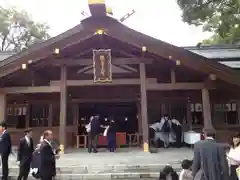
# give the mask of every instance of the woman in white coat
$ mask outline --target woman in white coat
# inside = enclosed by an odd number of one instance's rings
[[[236,133],[232,138],[231,147],[229,153],[227,155],[230,168],[230,180],[238,180],[237,173],[236,174],[236,169],[239,167],[240,163],[240,134],[238,133]]]

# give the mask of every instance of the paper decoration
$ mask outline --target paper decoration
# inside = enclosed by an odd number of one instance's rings
[[[202,112],[202,105],[203,104],[197,103],[195,105],[195,111],[198,112]]]
[[[98,82],[102,83],[107,82],[111,82],[112,80],[112,72],[111,55],[111,50],[109,49],[102,49],[98,50],[93,50],[93,59],[94,77],[94,82]]]

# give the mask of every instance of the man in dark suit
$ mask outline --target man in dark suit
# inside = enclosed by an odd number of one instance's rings
[[[0,151],[2,162],[2,180],[6,180],[8,179],[8,175],[9,171],[8,164],[9,154],[10,156],[12,146],[11,142],[11,138],[8,132],[7,131],[7,127],[5,122],[1,122],[3,123],[0,123],[0,136],[1,134],[0,141]]]
[[[95,153],[99,152],[97,150],[97,148],[98,136],[101,130],[101,126],[99,118],[99,115],[95,116],[94,116],[90,123],[90,132],[88,134],[88,140],[89,138],[88,145],[88,152],[91,153],[93,149],[94,154]]]
[[[25,135],[24,137],[20,139],[20,143],[18,148],[17,161],[19,162],[19,166],[20,168],[19,173],[18,180],[27,180],[29,172],[32,159],[32,154],[34,150],[34,147],[32,137],[32,129],[28,129],[26,130],[25,131]]]
[[[54,151],[52,145],[53,135],[52,131],[48,130],[44,132],[43,136],[44,140],[41,146],[40,151],[40,166],[39,170],[40,176],[42,180],[52,180],[55,175],[56,177],[56,164]]]
[[[225,149],[223,145],[215,141],[215,136],[214,132],[207,131],[209,132],[205,132],[205,140],[200,141],[195,144],[194,147],[194,156],[192,170],[192,174],[194,178],[194,180],[228,180],[229,178],[229,174],[228,165],[226,157],[226,153]]]

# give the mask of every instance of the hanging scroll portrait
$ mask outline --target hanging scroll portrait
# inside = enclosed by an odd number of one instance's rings
[[[94,78],[94,82],[111,82],[112,80],[112,71],[111,54],[111,50],[109,49],[101,49],[99,50],[93,50],[93,60]]]

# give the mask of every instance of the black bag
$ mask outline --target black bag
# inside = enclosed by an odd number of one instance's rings
[[[31,173],[34,178],[39,179],[40,179],[40,175],[39,171],[40,165],[40,148],[38,149],[36,149],[33,153],[32,161],[31,166],[31,172],[33,173]]]
[[[165,119],[165,121],[162,127],[162,131],[166,133],[169,133],[171,129],[170,126],[169,122],[167,122],[169,121]]]

